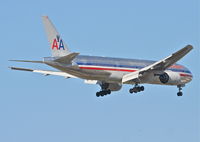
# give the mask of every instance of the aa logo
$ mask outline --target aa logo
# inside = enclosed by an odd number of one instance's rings
[[[61,36],[57,36],[53,41],[52,46],[52,51],[55,47],[57,51],[58,50],[61,50],[61,47],[64,51],[65,50],[63,42],[61,38],[59,37]]]

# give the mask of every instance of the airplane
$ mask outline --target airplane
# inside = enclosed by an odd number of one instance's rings
[[[23,62],[36,63],[40,63],[45,64],[54,68],[59,71],[44,70],[36,69],[32,69],[17,67],[9,67],[13,70],[27,71],[31,72],[40,73],[45,75],[49,75],[62,76],[66,78],[79,78],[85,80],[85,83],[92,84],[97,84],[101,86],[101,90],[95,94],[98,97],[107,95],[114,91],[119,91],[122,87],[123,84],[129,84],[134,86],[129,90],[130,94],[139,92],[144,91],[144,86],[141,86],[141,84],[150,84],[167,85],[178,86],[178,91],[177,96],[183,96],[182,88],[186,85],[185,84],[191,81],[193,77],[192,73],[184,66],[175,63],[178,61],[193,49],[193,45],[188,45],[178,51],[163,59],[158,61],[143,60],[135,59],[116,58],[95,56],[80,55],[80,53],[70,51],[67,45],[63,40],[60,35],[57,31],[53,24],[47,16],[42,16],[42,19],[51,49],[52,55],[51,57],[44,57],[42,61],[22,60],[11,60],[9,61]]]

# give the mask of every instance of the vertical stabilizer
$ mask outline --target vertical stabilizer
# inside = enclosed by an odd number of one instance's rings
[[[51,53],[52,51],[52,56],[56,57],[60,57],[68,55],[70,52],[67,46],[62,39],[60,35],[57,31],[56,29],[48,17],[49,16],[43,16],[42,18],[45,29],[48,39],[50,45]]]

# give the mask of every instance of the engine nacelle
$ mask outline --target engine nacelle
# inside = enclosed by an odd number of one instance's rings
[[[161,83],[165,84],[174,85],[178,84],[181,80],[179,73],[174,72],[170,71],[165,71],[164,73],[159,76],[159,79]]]
[[[108,88],[109,90],[113,91],[117,91],[121,89],[122,87],[122,85],[118,83],[109,83]]]

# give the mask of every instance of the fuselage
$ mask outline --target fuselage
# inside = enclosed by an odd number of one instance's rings
[[[107,57],[93,56],[78,55],[73,61],[72,63],[74,67],[70,69],[67,65],[59,64],[53,65],[52,63],[48,64],[58,69],[74,75],[84,79],[90,80],[100,80],[108,82],[118,82],[120,83],[123,76],[131,72],[134,72],[143,68],[151,64],[155,63],[155,61],[145,60],[132,59],[116,58]],[[187,68],[183,66],[178,64],[174,64],[174,65],[170,67],[165,71],[176,76],[176,80],[170,83],[166,83],[166,85],[174,85],[183,84],[187,83],[192,80],[192,74]],[[154,75],[156,74],[151,74],[153,75],[142,82],[140,83],[160,84],[164,84],[159,81],[159,78]],[[51,58],[47,58],[49,59],[46,61],[51,61],[55,60],[55,56]],[[129,82],[129,84],[134,84],[134,82]],[[164,72],[162,71],[157,71],[160,72]]]

